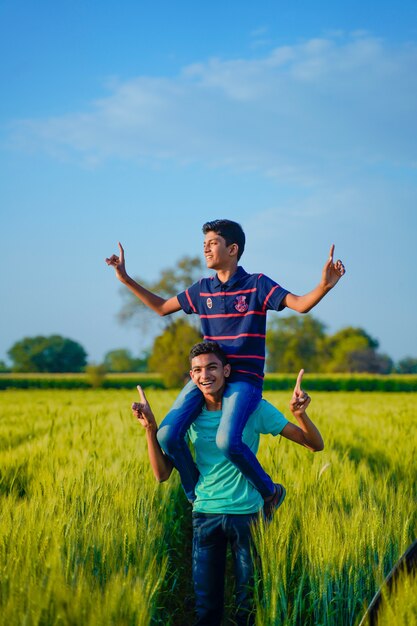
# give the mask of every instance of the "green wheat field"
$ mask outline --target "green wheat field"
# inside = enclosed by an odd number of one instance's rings
[[[66,390],[3,391],[0,395],[0,620],[1,626],[94,626],[143,626],[147,625],[184,626],[192,624],[191,547],[191,512],[176,477],[163,484],[157,484],[148,466],[144,433],[130,413],[130,403],[137,399],[135,388],[131,390]],[[315,454],[278,437],[263,437],[259,458],[274,479],[287,487],[287,498],[269,527],[259,526],[253,530],[258,551],[256,588],[257,626],[294,625],[328,626],[357,625],[374,594],[395,562],[417,536],[416,492],[417,458],[416,393],[314,393],[309,413],[324,435],[325,451]],[[417,625],[416,579],[409,577],[399,582],[395,592],[386,599],[380,625]],[[159,422],[172,403],[176,392],[148,390],[148,396]],[[288,416],[289,392],[269,392],[264,395]],[[232,579],[228,585],[225,625],[234,623],[227,618],[232,600]]]

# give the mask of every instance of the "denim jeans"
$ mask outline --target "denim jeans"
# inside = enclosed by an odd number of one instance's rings
[[[238,381],[227,383],[223,397],[222,410],[222,415],[216,438],[216,445],[224,454],[242,473],[245,477],[261,494],[264,499],[273,494],[275,489],[272,480],[263,469],[253,452],[242,440],[242,433],[250,415],[256,408],[262,398],[262,390],[247,382]],[[165,453],[169,456],[180,475],[182,485],[189,501],[194,501],[195,497],[194,491],[199,477],[199,473],[185,439],[186,431],[199,414],[203,404],[203,396],[195,384],[189,381],[176,400],[171,410],[162,422],[157,434],[158,441]]]
[[[228,543],[230,544],[234,566],[235,578],[236,612],[234,617],[238,626],[252,626],[254,622],[253,601],[253,547],[251,533],[251,525],[258,517],[257,513],[246,515],[193,513],[193,539],[192,566],[197,618],[195,626],[217,626],[221,624],[224,605],[225,568]]]

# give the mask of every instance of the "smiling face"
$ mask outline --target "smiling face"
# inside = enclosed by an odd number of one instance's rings
[[[191,362],[191,366],[190,375],[192,380],[203,394],[207,406],[209,407],[215,404],[221,406],[221,401],[227,377],[230,375],[230,364],[224,365],[216,355],[212,353],[198,355],[194,357]]]
[[[237,263],[237,256],[238,246],[234,243],[228,246],[227,246],[224,238],[213,231],[210,231],[206,233],[204,241],[204,255],[206,260],[206,264],[208,268],[217,270],[228,269],[233,265]]]

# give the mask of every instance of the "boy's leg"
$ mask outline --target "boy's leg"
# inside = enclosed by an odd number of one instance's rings
[[[247,382],[238,381],[227,384],[223,399],[222,416],[216,438],[216,444],[223,453],[242,473],[245,477],[261,494],[264,499],[270,498],[275,492],[275,486],[272,480],[262,467],[253,452],[242,440],[243,430],[251,414],[260,402],[262,395],[262,390]]]
[[[195,497],[194,489],[199,477],[199,473],[185,439],[186,432],[191,424],[200,413],[203,403],[203,398],[201,393],[195,384],[190,380],[180,393],[170,411],[162,422],[157,433],[157,438],[160,445],[163,450],[172,461],[180,475],[182,485],[187,497],[189,501],[193,501]]]
[[[252,626],[255,621],[253,594],[253,575],[254,571],[253,558],[253,552],[254,548],[252,538],[251,530],[253,523],[258,519],[259,513],[247,515],[228,515],[227,530],[227,535],[231,545],[233,559],[235,572],[236,586],[236,612],[235,617],[237,626]]]
[[[223,515],[193,513],[193,546],[192,567],[196,606],[197,618],[194,626],[220,626],[224,607],[224,588],[225,568],[227,549],[227,538],[223,529]]]

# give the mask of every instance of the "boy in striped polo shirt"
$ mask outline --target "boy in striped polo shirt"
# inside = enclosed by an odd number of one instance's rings
[[[242,440],[242,433],[249,416],[261,401],[265,355],[266,315],[268,310],[281,310],[286,307],[301,313],[308,312],[334,287],[345,272],[342,261],[333,261],[334,244],[331,247],[329,257],[324,266],[320,283],[311,291],[301,297],[293,294],[262,274],[247,274],[238,263],[245,247],[245,236],[240,224],[225,219],[208,222],[203,225],[204,251],[207,267],[217,272],[215,276],[202,279],[183,292],[171,298],[163,299],[135,282],[126,272],[123,248],[119,242],[120,256],[113,255],[105,261],[115,268],[117,277],[146,305],[160,315],[167,315],[182,309],[186,314],[199,314],[205,340],[215,340],[221,347],[232,364],[232,372],[224,394],[222,416],[216,438],[216,445],[231,462],[235,464],[245,477],[261,494],[264,500],[266,514],[270,514],[285,498],[285,488],[271,480],[249,448]],[[186,495],[192,503],[195,498],[194,488],[200,476],[185,440],[185,433],[200,412],[203,400],[200,390],[190,381],[180,394],[158,431],[158,439],[162,448],[171,459],[179,472]]]

